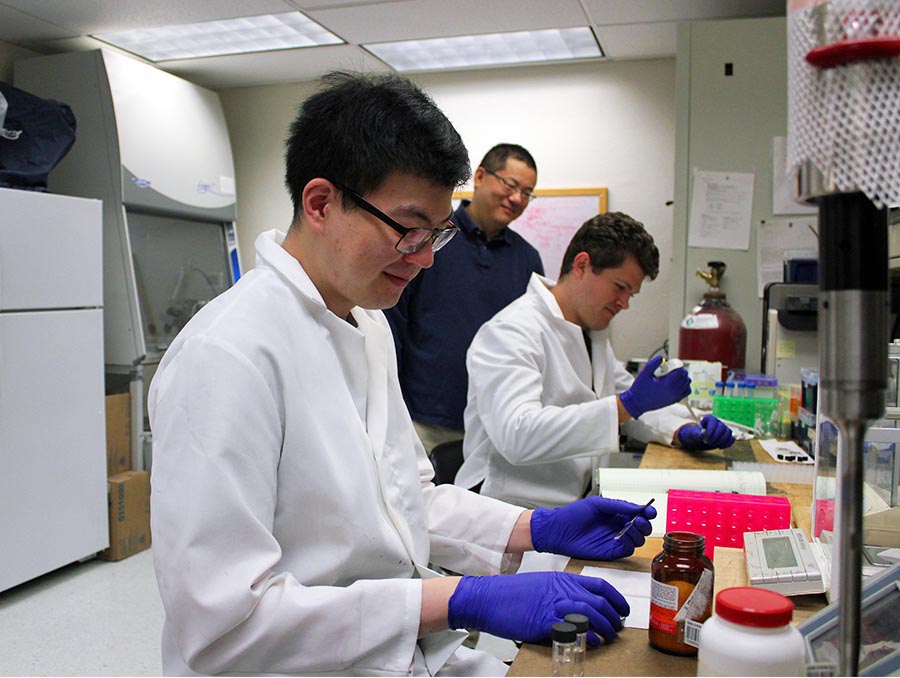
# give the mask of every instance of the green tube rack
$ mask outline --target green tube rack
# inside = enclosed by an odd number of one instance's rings
[[[716,396],[713,399],[713,413],[716,417],[755,428],[757,420],[769,421],[779,406],[779,398],[759,398]]]

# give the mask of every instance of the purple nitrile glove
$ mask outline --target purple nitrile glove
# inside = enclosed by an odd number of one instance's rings
[[[679,402],[691,393],[691,381],[685,368],[676,369],[661,377],[655,377],[654,373],[663,361],[663,356],[657,356],[650,360],[637,376],[629,389],[619,394],[619,398],[623,406],[633,418],[637,419],[646,412],[658,409]]]
[[[703,417],[700,424],[691,424],[681,427],[677,432],[678,441],[684,449],[698,451],[716,449],[724,449],[731,446],[735,441],[733,433],[727,425],[713,415],[708,415]]]
[[[561,507],[550,509],[538,508],[533,511],[530,524],[532,542],[536,551],[555,553],[588,560],[613,560],[631,555],[636,547],[641,546],[652,530],[649,520],[655,518],[658,512],[651,506],[646,507],[625,501],[591,496]],[[620,537],[615,538],[631,520],[635,520]]]
[[[507,639],[529,642],[536,642],[550,638],[553,624],[562,620],[566,614],[577,613],[588,617],[593,632],[587,633],[590,644],[600,643],[597,634],[610,641],[622,627],[622,618],[628,616],[630,609],[624,597],[610,584],[603,579],[560,572],[534,572],[521,574],[484,576],[466,576],[461,579],[449,601],[448,616],[450,629],[467,628],[476,629]]]

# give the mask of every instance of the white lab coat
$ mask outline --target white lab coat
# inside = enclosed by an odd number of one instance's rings
[[[459,572],[493,575],[503,568],[505,546],[521,509],[450,486],[432,486],[432,468],[415,434],[399,391],[392,335],[381,311],[352,310],[358,328],[331,313],[299,263],[280,246],[284,235],[272,230],[257,239],[257,266],[195,316],[167,350],[150,388],[149,407],[154,439],[151,506],[154,560],[166,617],[163,632],[163,662],[165,674],[272,674],[407,675],[451,670],[454,674],[504,672],[505,666],[492,657],[459,647],[465,632],[443,632],[417,642],[422,578],[430,561]]]
[[[619,430],[616,394],[628,389],[634,380],[613,355],[607,330],[591,332],[592,360],[588,354],[582,328],[566,320],[550,290],[555,283],[534,273],[525,294],[501,311],[479,329],[467,353],[468,397],[465,413],[464,462],[455,479],[458,486],[473,487],[483,480],[482,494],[527,507],[563,505],[582,497],[590,482],[596,455],[619,450]],[[686,407],[675,404],[623,424],[629,434],[641,440],[670,444],[677,429],[690,421]]]

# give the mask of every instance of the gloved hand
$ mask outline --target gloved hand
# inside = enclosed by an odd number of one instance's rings
[[[619,398],[622,404],[631,416],[636,419],[646,412],[658,409],[679,402],[690,394],[691,390],[690,386],[691,382],[686,370],[682,368],[676,369],[662,377],[656,378],[653,374],[662,362],[663,356],[657,356],[650,360],[637,376],[629,389],[619,394]]]
[[[530,525],[532,542],[536,551],[555,553],[588,560],[610,560],[630,556],[636,547],[641,546],[652,530],[649,520],[656,518],[657,512],[652,506],[645,507],[625,501],[609,499],[597,496],[591,496],[554,509],[536,508],[532,515]],[[633,519],[633,522],[617,540],[616,537]]]
[[[592,630],[588,632],[588,641],[593,645],[600,643],[597,634],[610,641],[622,627],[622,618],[630,615],[630,608],[624,597],[611,585],[603,579],[560,572],[535,572],[521,574],[486,576],[466,576],[461,579],[449,601],[449,623],[451,629],[472,628],[512,640],[535,642],[550,638],[553,624],[562,620],[566,614],[577,613],[587,616]]]
[[[681,427],[676,434],[678,441],[684,449],[697,451],[715,449],[723,449],[731,446],[735,441],[733,433],[729,427],[714,416],[708,415],[702,418],[700,424],[689,424]]]

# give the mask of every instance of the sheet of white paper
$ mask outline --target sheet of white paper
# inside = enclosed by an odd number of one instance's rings
[[[695,170],[693,177],[693,187],[689,225],[689,247],[718,248],[741,250],[749,250],[749,243],[754,182],[755,175],[751,173],[712,172]]]
[[[816,229],[816,218],[798,217],[794,219],[782,219],[764,220],[759,223],[757,229],[757,271],[758,297],[763,299],[764,287],[771,282],[780,282],[784,281],[783,263],[785,259],[796,258],[818,258],[818,239]]]
[[[533,551],[526,551],[523,555],[522,561],[516,573],[547,571],[563,571],[568,563],[570,557],[556,554]]]
[[[790,463],[813,464],[814,460],[794,441],[783,441],[775,439],[764,439],[758,441],[763,448],[775,462],[784,463]],[[783,456],[792,456],[795,458],[790,461],[778,457],[779,454]]]
[[[631,612],[624,622],[625,627],[647,629],[649,625],[650,593],[650,574],[646,572],[640,572],[621,570],[610,568],[589,566],[583,568],[581,574],[588,576],[603,578],[617,589],[626,599],[630,607]]]
[[[772,174],[773,180],[773,202],[772,213],[775,215],[814,214],[818,213],[816,207],[798,203],[794,199],[794,176],[787,177],[786,172],[786,152],[787,142],[786,137],[773,137],[773,170]]]

